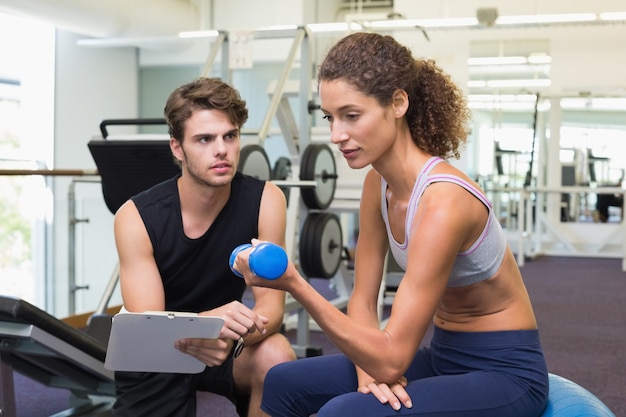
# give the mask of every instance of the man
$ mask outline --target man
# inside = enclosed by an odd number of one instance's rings
[[[201,78],[177,88],[166,101],[165,114],[170,136],[170,147],[175,160],[181,167],[181,174],[133,197],[118,210],[114,222],[115,239],[120,263],[120,284],[125,309],[132,312],[155,311],[183,311],[221,317],[226,321],[218,339],[184,339],[177,342],[176,348],[199,359],[208,366],[202,374],[194,375],[116,372],[117,401],[113,408],[115,416],[196,416],[196,390],[217,392],[233,400],[241,395],[249,396],[248,416],[262,415],[260,404],[265,373],[275,364],[295,359],[295,355],[287,339],[279,333],[284,313],[284,292],[258,288],[251,289],[255,302],[251,310],[241,302],[246,287],[245,281],[232,273],[229,266],[229,255],[235,247],[256,237],[283,246],[286,226],[286,203],[283,192],[272,183],[261,181],[237,172],[240,150],[240,130],[248,116],[246,104],[235,89],[218,79]]]

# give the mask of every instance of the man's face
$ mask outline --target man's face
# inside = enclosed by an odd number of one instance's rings
[[[185,126],[184,140],[181,142],[175,139],[170,140],[171,147],[175,157],[180,161],[184,172],[198,182],[211,187],[217,187],[229,185],[236,172],[239,160],[240,148],[240,140],[239,127],[233,124],[225,111],[200,109],[193,111],[192,116],[186,121]]]

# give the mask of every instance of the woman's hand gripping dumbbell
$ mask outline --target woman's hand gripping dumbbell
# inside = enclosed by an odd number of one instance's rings
[[[243,244],[236,247],[232,252],[229,259],[229,264],[232,271],[239,277],[243,277],[241,273],[235,269],[234,264],[238,253],[252,247],[249,257],[249,266],[254,275],[270,280],[276,279],[283,275],[288,265],[288,258],[286,253],[283,248],[275,244],[268,242],[262,242],[255,246],[248,244]]]

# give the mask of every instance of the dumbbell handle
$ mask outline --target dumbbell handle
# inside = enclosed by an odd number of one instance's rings
[[[254,247],[250,253],[249,260],[249,265],[252,272],[256,275],[263,278],[271,280],[276,279],[283,275],[288,265],[288,258],[286,253],[283,248],[275,244],[267,242],[263,242]],[[236,247],[232,252],[229,259],[229,264],[232,271],[239,277],[243,277],[241,273],[235,269],[234,264],[237,254],[241,251],[253,246],[250,244],[244,244]]]

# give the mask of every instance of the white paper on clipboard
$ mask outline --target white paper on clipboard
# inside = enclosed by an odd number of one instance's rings
[[[223,318],[197,315],[193,313],[171,312],[148,312],[142,313],[120,312],[113,317],[112,326],[104,365],[106,369],[117,371],[142,372],[175,373],[193,374],[202,372],[206,365],[190,355],[181,352],[174,347],[176,341],[183,338],[206,338],[213,339],[218,337],[224,322]]]

